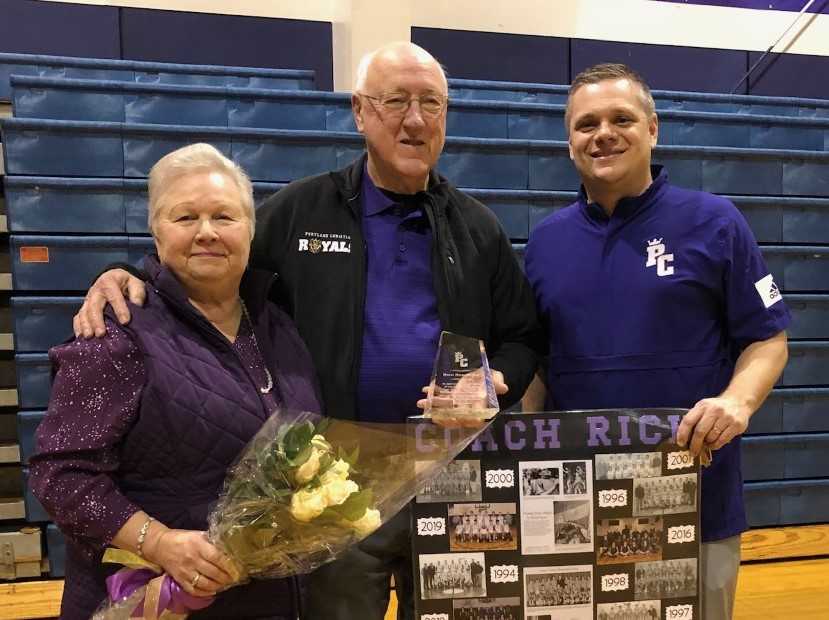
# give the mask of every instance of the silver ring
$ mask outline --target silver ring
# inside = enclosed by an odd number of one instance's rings
[[[202,576],[198,571],[197,571],[194,577],[190,583],[191,587],[195,589],[196,588],[198,583]]]

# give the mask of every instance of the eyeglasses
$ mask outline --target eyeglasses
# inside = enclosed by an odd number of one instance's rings
[[[420,109],[422,113],[430,116],[439,116],[447,104],[448,99],[442,95],[432,93],[421,95],[416,97],[402,92],[391,92],[389,93],[384,93],[378,96],[373,96],[362,93],[356,93],[359,95],[376,102],[389,114],[401,115],[406,113],[410,108],[412,101],[418,101]]]

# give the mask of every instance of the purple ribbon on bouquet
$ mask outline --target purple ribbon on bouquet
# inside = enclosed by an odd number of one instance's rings
[[[176,614],[184,614],[205,608],[214,601],[216,597],[200,597],[194,596],[184,591],[178,583],[167,574],[159,575],[152,570],[147,568],[136,569],[126,568],[120,570],[106,579],[108,593],[111,601],[116,603],[127,598],[140,588],[146,586],[147,590],[142,600],[136,607],[130,617],[160,618],[165,611]],[[148,610],[143,609],[150,602]]]

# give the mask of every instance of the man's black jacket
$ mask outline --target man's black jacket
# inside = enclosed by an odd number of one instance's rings
[[[362,343],[366,277],[366,254],[363,236],[360,192],[365,156],[345,169],[295,181],[266,200],[257,211],[257,228],[251,251],[250,265],[278,273],[277,302],[291,314],[311,353],[319,375],[327,415],[355,420]],[[500,400],[502,408],[519,400],[534,375],[537,359],[535,350],[545,346],[539,331],[533,295],[506,236],[493,213],[482,204],[451,186],[447,181],[432,172],[428,190],[418,194],[433,231],[432,268],[441,329],[483,339],[493,368],[503,372],[510,392]]]

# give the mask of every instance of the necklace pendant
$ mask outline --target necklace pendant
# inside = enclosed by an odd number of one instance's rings
[[[268,386],[264,387],[260,387],[259,389],[260,393],[265,394],[270,393],[272,389],[272,386]]]

